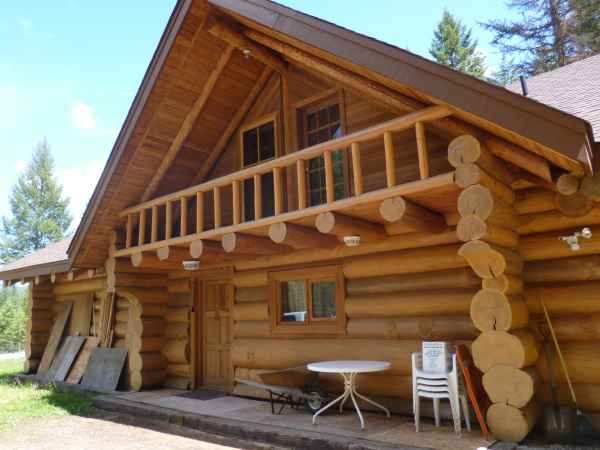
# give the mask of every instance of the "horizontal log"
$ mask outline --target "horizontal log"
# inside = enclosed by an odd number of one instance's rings
[[[170,340],[166,340],[161,352],[170,364],[173,363],[189,363],[190,359],[190,348],[188,339],[172,339]]]
[[[382,318],[350,319],[347,323],[347,334],[348,338],[389,339],[417,339],[440,340],[474,340],[479,334],[469,317],[455,316],[457,317],[430,317],[408,318]]]
[[[600,253],[600,227],[589,227],[592,234],[591,238],[587,239],[580,239],[581,248],[577,251],[573,251],[568,244],[559,239],[559,236],[563,236],[572,234],[576,231],[582,231],[579,229],[569,229],[559,232],[556,231],[525,236],[520,239],[519,251],[525,260],[543,260],[561,258],[570,258]]]
[[[382,218],[390,223],[399,223],[413,231],[427,231],[432,233],[436,233],[442,231],[446,228],[446,223],[444,217],[440,214],[413,203],[401,197],[395,197],[384,200],[380,205],[379,212]]]
[[[178,339],[187,338],[189,335],[189,324],[185,323],[167,323],[165,329],[165,337],[169,339]]]
[[[171,377],[175,376],[176,377],[185,377],[189,378],[192,374],[191,365],[187,364],[168,364],[166,367],[167,376]]]
[[[222,246],[226,253],[236,253],[250,255],[269,255],[284,252],[291,250],[291,247],[284,245],[277,244],[265,237],[239,233],[228,233],[222,236]]]
[[[524,235],[535,233],[541,233],[549,231],[567,229],[600,224],[600,208],[596,207],[588,213],[582,216],[576,217],[570,217],[565,215],[558,211],[549,211],[541,213],[524,215],[520,217],[520,224],[518,230],[519,234]]]
[[[137,273],[119,272],[115,274],[115,286],[118,288],[138,287],[149,288],[164,288],[167,282],[167,277],[164,275],[155,274]]]
[[[404,291],[419,290],[431,290],[446,289],[477,288],[481,283],[481,279],[469,268],[462,268],[449,270],[407,274],[380,276],[365,278],[351,279],[346,281],[346,292],[348,296],[371,294],[384,294]]]
[[[262,302],[247,302],[233,305],[233,319],[236,321],[254,321],[269,320],[269,303],[260,301]]]
[[[315,225],[318,231],[324,234],[330,234],[336,236],[341,240],[344,236],[360,236],[362,242],[376,242],[384,239],[386,235],[384,227],[379,224],[347,216],[342,214],[330,212],[325,212],[318,215],[315,221]]]
[[[192,293],[192,284],[190,278],[180,278],[178,279],[172,279],[168,280],[167,284],[167,291],[170,293]]]
[[[163,369],[167,363],[165,357],[159,352],[142,352],[138,353],[132,353],[128,355],[129,368],[131,372],[138,371],[154,370]]]
[[[532,333],[524,329],[509,332],[499,331],[487,331],[482,333],[472,344],[472,353],[475,364],[482,372],[486,372],[496,365],[508,365],[517,368],[522,368],[532,365],[538,358],[538,345]]]
[[[268,276],[267,271],[263,270],[246,270],[244,271],[236,272],[232,280],[233,285],[237,288],[252,287],[262,287],[268,285]]]
[[[161,336],[151,337],[143,337],[136,335],[129,334],[127,337],[127,346],[132,353],[139,352],[160,352],[163,347],[165,342],[165,338]]]
[[[482,280],[482,287],[485,289],[490,289],[495,290],[507,295],[516,294],[522,293],[523,289],[523,279],[518,276],[504,274],[494,278],[488,278]]]
[[[549,162],[543,158],[533,153],[507,142],[494,138],[485,139],[485,146],[494,155],[544,180],[550,182],[552,181]]]
[[[514,208],[517,214],[523,215],[554,210],[556,208],[555,203],[555,193],[549,190],[536,188],[534,189],[529,189],[518,191],[516,194],[516,200],[514,204]]]
[[[466,261],[458,255],[458,245],[448,245],[447,246],[431,247],[369,255],[358,257],[345,261],[343,265],[343,271],[346,278],[361,278],[382,275],[425,272],[467,267]]]
[[[124,322],[124,323],[128,322],[129,318],[129,311],[127,310],[118,310],[115,315],[115,321],[118,322]]]
[[[391,340],[387,341],[354,339],[350,342],[346,339],[333,339],[300,339],[296,340],[286,339],[236,339],[233,343],[231,349],[232,364],[236,367],[260,369],[283,369],[307,364],[311,362],[322,360],[346,360],[351,359],[364,360],[373,359],[373,349],[377,349],[377,358],[391,362],[392,366],[386,373],[392,375],[410,375],[410,354],[421,349],[421,340]]]
[[[581,192],[577,192],[572,195],[563,195],[558,192],[555,196],[556,209],[566,216],[573,217],[580,217],[590,212],[595,207],[595,202],[585,196]]]
[[[465,315],[469,314],[470,303],[475,293],[471,290],[441,290],[425,292],[421,291],[409,291],[392,294],[374,294],[346,297],[345,313],[350,318],[398,317],[411,317],[441,315]]]
[[[130,306],[130,303],[128,299],[121,298],[117,298],[115,302],[115,308],[118,310],[128,310]],[[96,309],[100,309],[100,302],[94,302],[94,306]]]
[[[526,437],[537,422],[541,415],[541,405],[534,400],[521,409],[504,403],[496,403],[491,405],[488,409],[486,416],[488,426],[493,435],[498,439],[509,442],[520,442]]]
[[[600,282],[587,282],[585,283],[576,283],[545,287],[527,287],[523,294],[530,312],[534,314],[542,314],[541,299],[543,299],[545,304],[549,311],[551,318],[563,314],[588,314],[600,312],[600,303],[598,300],[598,294],[600,291]]]
[[[589,342],[561,342],[560,346],[569,374],[573,383],[592,384],[596,384],[600,383],[600,347],[596,341]],[[549,382],[549,376],[548,363],[545,352],[541,352],[539,360],[535,363],[543,381]],[[555,377],[558,383],[566,383],[566,378],[558,357],[555,351],[552,351],[553,357],[552,356]]]
[[[55,295],[65,295],[78,294],[88,292],[100,291],[105,289],[105,279],[98,277],[99,278],[84,279],[75,281],[60,283],[55,283],[53,291]]]
[[[600,313],[593,313],[591,314],[582,314],[553,317],[551,317],[551,322],[559,342],[596,341],[600,341]],[[537,337],[541,339],[548,335],[548,329],[545,317],[541,315],[531,317],[531,326]]]
[[[27,343],[34,345],[37,344],[43,344],[45,345],[48,341],[49,337],[49,333],[47,332],[30,332],[26,334],[26,339]]]
[[[267,320],[260,321],[248,321],[234,322],[233,327],[233,338],[267,338],[271,336],[271,321]]]
[[[600,413],[600,384],[580,384],[573,384],[573,388],[575,392],[578,403],[578,407],[587,412]],[[569,389],[567,384],[558,384],[555,390],[558,404],[571,407],[573,403]],[[541,394],[545,403],[552,404],[552,398],[550,392],[551,388],[549,384],[544,384],[541,388]]]
[[[143,312],[144,316],[149,317],[162,317],[165,315],[168,308],[168,304],[162,303],[160,304],[143,304]]]
[[[532,367],[521,369],[506,365],[495,365],[484,374],[482,380],[484,388],[492,403],[505,403],[520,408],[524,407],[535,395],[540,385],[540,377],[536,369]]]
[[[313,228],[283,222],[270,225],[269,236],[274,243],[287,245],[295,249],[322,247],[335,247],[339,245],[339,241],[335,236],[322,234]]]
[[[113,328],[114,332],[114,336],[119,339],[123,339],[127,337],[128,327],[128,323],[126,322],[117,322]]]
[[[235,299],[236,303],[252,302],[263,301],[268,301],[269,297],[269,290],[268,286],[259,286],[255,287],[241,287],[236,289],[235,294]]]
[[[518,246],[519,238],[516,232],[502,226],[487,223],[482,219],[474,215],[469,215],[460,218],[456,229],[458,238],[464,242],[475,240],[480,240],[504,247],[514,249]]]
[[[489,331],[493,330],[506,331],[519,328],[526,326],[529,320],[529,314],[527,306],[522,297],[516,295],[508,296],[496,290],[486,289],[481,289],[472,299],[470,307],[470,316],[475,326],[481,331]]]
[[[161,386],[166,378],[166,371],[161,369],[157,370],[149,370],[130,372],[130,386],[132,390],[137,391],[141,390],[143,388],[149,388]]]
[[[165,318],[167,322],[184,322],[186,323],[190,321],[190,308],[186,307],[169,307],[166,312]]]
[[[148,317],[144,316],[141,320],[131,320],[128,322],[128,326],[130,333],[139,335],[145,337],[150,337],[163,336],[165,329],[165,320],[160,317]]]
[[[168,302],[168,295],[166,289],[161,289],[151,288],[146,289],[142,288],[128,288],[118,290],[118,294],[129,299],[133,299],[137,300],[140,304],[144,305],[161,304]]]
[[[189,377],[168,376],[162,385],[166,388],[185,390],[189,389],[191,385],[191,381]]]
[[[24,346],[25,360],[40,358],[43,354],[46,347],[46,345],[44,344],[30,344]]]

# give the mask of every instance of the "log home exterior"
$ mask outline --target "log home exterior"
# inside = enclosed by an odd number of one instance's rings
[[[410,353],[419,350],[422,339],[469,343],[492,402],[486,417],[495,436],[520,441],[537,421],[547,391],[548,369],[541,350],[541,300],[550,311],[583,406],[600,413],[598,329],[598,267],[600,210],[596,185],[593,131],[585,121],[401,50],[265,0],[185,0],[178,2],[81,223],[66,252],[5,266],[0,279],[30,281],[30,315],[26,348],[26,370],[38,370],[54,315],[64,301],[74,302],[70,333],[103,334],[99,316],[103,301],[114,301],[113,346],[128,347],[127,383],[133,389],[211,387],[254,397],[262,394],[234,382],[236,378],[257,379],[262,372],[331,359],[379,359],[392,361],[392,369],[381,375],[361,375],[358,388],[399,412],[410,412]],[[559,237],[581,229],[589,225],[592,235],[575,254]],[[81,327],[81,319],[92,310],[91,328]],[[184,270],[183,262],[198,261],[198,270]],[[566,386],[561,384],[561,396],[568,401]]]

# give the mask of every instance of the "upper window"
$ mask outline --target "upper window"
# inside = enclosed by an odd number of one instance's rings
[[[302,108],[303,140],[304,147],[308,147],[341,137],[343,133],[341,108],[338,95],[333,95]],[[326,188],[324,158],[320,156],[309,160],[307,170],[310,205],[324,204],[326,200]],[[346,168],[345,153],[341,150],[332,151],[334,183],[334,196],[336,200],[344,197],[346,192],[346,179],[345,174]]]
[[[260,121],[242,128],[241,133],[241,167],[245,168],[268,160],[274,158],[277,154],[277,115],[272,115]],[[273,173],[269,172],[261,175],[261,191],[262,217],[273,216],[274,210]],[[254,199],[254,181],[252,178],[244,180],[243,185],[243,209],[244,221],[250,221],[255,219]]]
[[[270,273],[272,293],[272,300],[273,328],[274,332],[295,333],[336,333],[343,332],[345,320],[345,314],[343,310],[344,300],[344,292],[343,277],[340,266],[329,266],[312,269],[302,269]]]

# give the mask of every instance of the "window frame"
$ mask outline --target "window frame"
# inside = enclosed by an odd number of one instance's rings
[[[271,328],[272,334],[297,335],[318,335],[345,334],[346,319],[344,306],[345,302],[345,282],[341,266],[318,266],[309,268],[283,270],[269,272]],[[281,320],[282,309],[281,298],[281,284],[287,281],[304,281],[305,285],[307,312],[307,320],[300,322],[285,322]],[[313,317],[313,309],[312,284],[326,281],[335,282],[335,297],[336,314],[335,318]]]

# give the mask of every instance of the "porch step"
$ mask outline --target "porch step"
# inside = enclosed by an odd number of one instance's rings
[[[98,408],[109,411],[145,417],[146,419],[162,421],[214,434],[225,436],[229,438],[236,437],[241,440],[267,444],[285,448],[302,449],[344,450],[428,450],[424,447],[402,446],[353,437],[349,438],[331,434],[286,428],[232,419],[225,419],[217,417],[191,413],[184,413],[172,409],[150,405],[105,395],[94,398],[93,405]]]

